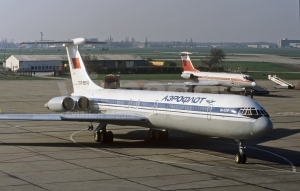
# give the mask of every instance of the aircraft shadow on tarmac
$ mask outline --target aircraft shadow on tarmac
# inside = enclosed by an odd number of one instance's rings
[[[152,140],[148,140],[148,130],[134,130],[124,134],[115,133],[114,135],[115,139],[113,144],[104,144],[93,142],[92,136],[90,142],[78,142],[81,144],[90,147],[102,149],[125,148],[137,148],[164,149],[168,148],[194,150],[207,153],[214,153],[211,155],[216,155],[221,157],[225,154],[230,155],[235,155],[238,151],[237,142],[231,139],[219,138],[214,138],[193,134],[178,132],[170,132],[168,141]],[[282,148],[278,148],[260,145],[259,144],[269,141],[277,140],[289,136],[300,133],[300,129],[295,129],[291,130],[285,129],[274,129],[271,133],[264,137],[257,139],[247,140],[243,143],[246,147],[245,152],[249,158],[256,159],[262,161],[262,164],[268,163],[289,166],[289,162],[285,160],[281,157],[285,158],[292,162],[295,166],[300,167],[300,152]],[[70,142],[42,143],[7,143],[1,142],[0,146],[26,146],[49,147],[65,147],[69,148],[82,147],[81,145]],[[252,164],[261,164],[256,161]],[[250,159],[247,163],[251,163]],[[279,155],[279,157],[274,155]]]

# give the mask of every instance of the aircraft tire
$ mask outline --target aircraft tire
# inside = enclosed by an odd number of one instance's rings
[[[148,135],[149,139],[154,139],[154,130],[150,129],[149,128]]]
[[[167,141],[168,139],[169,134],[168,136],[168,130],[165,131],[163,131],[162,134],[162,139],[163,141]]]
[[[110,143],[112,143],[114,138],[112,131],[108,131],[106,134],[107,138],[107,142]]]
[[[107,137],[106,132],[102,131],[101,133],[100,131],[100,135],[99,138],[101,143],[106,143],[107,141]]]
[[[240,164],[242,159],[242,156],[240,154],[236,154],[235,158],[235,162],[238,164]]]
[[[100,142],[100,132],[98,130],[95,134],[94,132],[94,138],[95,142]]]
[[[244,164],[246,163],[247,159],[247,158],[246,154],[243,154],[242,157],[241,163]]]
[[[247,160],[247,158],[246,154],[240,155],[241,154],[236,154],[235,158],[235,162],[239,164],[245,164]]]
[[[161,137],[161,133],[158,131],[154,131],[154,136],[156,140],[159,140]]]

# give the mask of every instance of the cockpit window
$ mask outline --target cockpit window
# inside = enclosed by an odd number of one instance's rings
[[[241,115],[257,119],[258,118],[262,116],[269,117],[270,117],[268,113],[262,108],[258,109],[252,108],[246,107],[248,108],[241,108],[239,111],[239,115]]]
[[[243,78],[252,82],[255,81],[251,76],[244,76]]]

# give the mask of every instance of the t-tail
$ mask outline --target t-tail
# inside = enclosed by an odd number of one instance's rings
[[[182,62],[182,66],[184,71],[187,72],[200,72],[199,70],[195,69],[190,59],[189,54],[193,54],[192,53],[186,52],[181,52],[179,55],[181,56]]]
[[[96,90],[103,89],[94,83],[90,78],[87,72],[81,56],[79,50],[79,45],[84,44],[105,44],[105,42],[89,41],[83,38],[76,38],[71,40],[63,41],[50,41],[26,42],[20,43],[23,44],[50,44],[48,43],[55,44],[62,44],[66,47],[69,64],[73,87],[74,93],[78,93],[87,91],[88,90]]]

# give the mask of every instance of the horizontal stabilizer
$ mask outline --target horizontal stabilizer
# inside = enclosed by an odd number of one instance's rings
[[[72,45],[89,44],[107,44],[107,42],[94,41],[83,39],[85,38],[75,38],[75,39],[59,41],[42,41],[26,42],[22,42],[18,44],[67,44]]]

